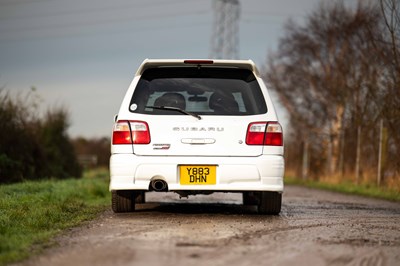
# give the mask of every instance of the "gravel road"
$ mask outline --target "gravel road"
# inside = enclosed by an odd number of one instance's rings
[[[400,204],[396,203],[292,186],[286,186],[284,195],[282,211],[279,216],[266,216],[258,215],[254,207],[243,207],[240,194],[228,194],[218,193],[208,196],[197,196],[184,199],[173,193],[150,193],[146,195],[148,203],[139,205],[137,212],[129,214],[115,214],[108,210],[96,220],[78,228],[72,229],[56,240],[56,246],[47,250],[42,254],[18,265],[148,265],[186,265],[316,265],[400,265]]]

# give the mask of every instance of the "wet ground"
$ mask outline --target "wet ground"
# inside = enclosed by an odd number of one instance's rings
[[[49,249],[42,255],[24,262],[20,265],[167,265],[292,265],[400,265],[400,204],[396,203],[292,186],[286,186],[284,195],[282,211],[279,216],[265,216],[257,214],[255,207],[245,207],[241,205],[242,199],[240,194],[227,194],[219,193],[207,196],[198,196],[180,200],[178,195],[171,193],[151,193],[146,195],[148,203],[138,205],[138,212],[127,214],[114,214],[110,210],[105,212],[97,220],[79,228],[72,229],[57,240],[56,247]]]

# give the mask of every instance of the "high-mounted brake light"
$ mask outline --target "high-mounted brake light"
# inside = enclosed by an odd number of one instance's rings
[[[283,146],[283,139],[282,128],[278,122],[255,122],[249,124],[246,137],[246,145],[256,145],[277,146]]]
[[[184,60],[184,63],[187,64],[203,65],[204,64],[212,64],[214,63],[213,60]]]
[[[115,123],[113,131],[112,144],[150,144],[150,133],[148,125],[146,122],[138,121],[134,121],[120,120]]]

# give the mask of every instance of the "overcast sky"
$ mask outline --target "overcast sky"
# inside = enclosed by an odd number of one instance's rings
[[[113,123],[113,116],[118,112],[119,106],[137,68],[145,58],[206,58],[210,55],[212,30],[214,21],[213,0],[26,0],[0,0],[0,86],[12,92],[28,91],[34,86],[43,100],[43,107],[63,105],[69,110],[71,121],[69,132],[72,137],[80,136],[91,137],[110,136]],[[320,0],[240,0],[239,41],[240,59],[253,59],[261,69],[269,52],[276,51],[279,39],[282,35],[283,26],[290,17],[299,24],[314,9]]]

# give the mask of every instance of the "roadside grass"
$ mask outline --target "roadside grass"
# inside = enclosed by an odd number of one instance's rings
[[[26,182],[0,186],[0,265],[5,265],[9,263],[19,261],[39,252],[47,246],[51,245],[50,239],[59,234],[64,230],[78,225],[85,221],[95,218],[97,214],[104,210],[110,203],[110,196],[108,190],[108,171],[104,169],[98,169],[85,173],[83,178],[79,179],[28,181]]]
[[[349,181],[344,181],[337,183],[332,183],[324,181],[304,180],[290,176],[285,176],[285,184],[298,185],[332,191],[339,192],[343,193],[383,199],[393,201],[400,201],[400,190],[395,188],[379,187],[375,185],[367,184],[355,184]]]

